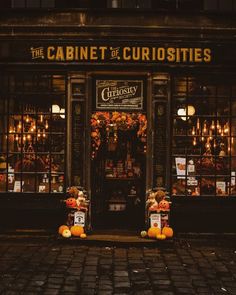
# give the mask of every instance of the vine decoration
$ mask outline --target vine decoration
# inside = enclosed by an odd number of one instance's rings
[[[116,142],[118,137],[118,130],[126,131],[132,130],[138,127],[137,136],[142,142],[146,142],[147,120],[146,115],[141,113],[130,113],[120,112],[114,111],[116,112],[96,112],[92,114],[91,121],[91,132],[92,154],[92,160],[95,158],[100,146],[102,142],[102,130],[105,130],[107,138],[109,138],[109,134],[113,132]]]

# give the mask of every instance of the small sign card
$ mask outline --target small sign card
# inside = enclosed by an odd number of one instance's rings
[[[156,227],[161,228],[161,214],[159,213],[154,213],[156,214],[151,214],[150,217],[150,223],[151,227]]]
[[[85,213],[81,211],[78,211],[74,213],[74,225],[76,225],[84,227],[85,225]]]

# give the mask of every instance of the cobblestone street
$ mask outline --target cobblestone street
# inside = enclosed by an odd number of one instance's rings
[[[167,246],[163,243],[161,247],[150,248],[142,247],[133,248],[91,246],[74,243],[61,243],[55,240],[37,241],[1,241],[0,248],[0,292],[5,295],[26,294],[46,294],[50,295],[63,294],[99,294],[103,295],[118,294],[138,294],[142,295],[161,294],[169,295],[176,294],[236,294],[236,245],[227,243],[218,245],[213,242],[209,245],[197,243],[192,243],[186,240],[176,240],[172,244]]]

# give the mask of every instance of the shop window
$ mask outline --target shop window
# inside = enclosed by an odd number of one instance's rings
[[[173,119],[172,165],[172,195],[195,196],[203,195],[216,196],[228,196],[236,194],[235,178],[236,172],[236,143],[235,139],[236,133],[236,123],[235,112],[236,106],[235,85],[236,81],[223,81],[216,77],[211,79],[184,77],[184,78],[174,78],[172,108]]]
[[[0,192],[36,192],[40,193],[63,192],[65,187],[64,183],[65,175],[64,171],[65,155],[65,138],[66,130],[65,115],[65,77],[60,75],[36,74],[31,73],[25,74],[24,73],[4,75],[3,87],[4,91],[0,98],[1,102],[0,113],[1,118],[0,125]]]

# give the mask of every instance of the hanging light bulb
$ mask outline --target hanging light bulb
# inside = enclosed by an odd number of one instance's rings
[[[40,118],[40,122],[43,123],[43,115],[41,113]]]
[[[197,122],[197,130],[200,130],[200,121],[198,117]]]
[[[210,141],[209,143],[209,139],[208,137],[206,144],[205,143],[205,148],[208,150],[211,146]]]
[[[26,117],[26,122],[28,123],[30,121],[29,116],[28,114]]]
[[[31,140],[31,135],[29,133],[27,136],[27,140]]]
[[[197,144],[196,137],[194,137],[193,141],[193,145],[196,146]]]
[[[48,129],[49,128],[48,121],[49,120],[46,120],[45,125],[45,129]]]
[[[19,139],[18,133],[17,135],[16,133],[15,140],[16,141],[20,140]]]
[[[195,135],[196,134],[195,129],[195,127],[193,125],[192,132],[191,131],[192,135]]]
[[[43,131],[43,138],[46,138],[45,128]]]
[[[212,140],[213,139],[212,134],[212,130],[210,128],[209,132],[209,136],[210,134],[209,140]]]
[[[207,126],[206,121],[204,121],[203,132],[203,134],[206,134],[207,132]]]
[[[27,141],[26,140],[26,135],[23,135],[23,142]]]
[[[228,123],[227,122],[224,126],[224,132],[226,135],[229,131]]]
[[[19,129],[23,128],[22,127],[21,121],[19,121],[18,128]]]
[[[215,128],[215,123],[213,119],[210,127],[210,129],[214,130]]]

